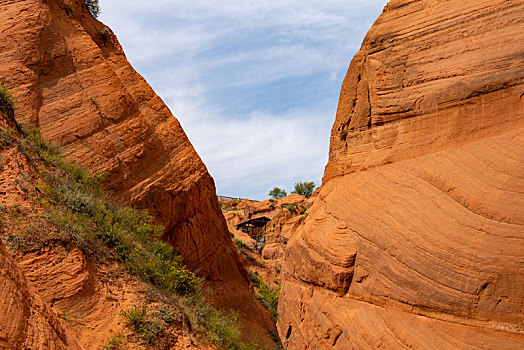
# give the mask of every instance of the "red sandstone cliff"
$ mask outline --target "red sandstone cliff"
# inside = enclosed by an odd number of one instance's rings
[[[280,297],[278,329],[288,349],[414,348],[419,349],[483,348],[514,349],[524,347],[524,262],[524,43],[524,1],[484,0],[391,0],[366,36],[361,49],[353,59],[343,84],[336,119],[332,129],[329,159],[321,190],[304,224],[291,238],[285,251],[284,264],[287,274]]]
[[[127,269],[110,259],[111,253],[93,246],[91,250],[77,247],[94,227],[89,228],[85,231],[68,219],[69,229],[59,228],[51,217],[66,217],[65,211],[53,214],[49,210],[49,196],[43,195],[48,179],[45,174],[56,170],[55,166],[39,157],[31,149],[36,145],[15,131],[16,125],[12,116],[11,109],[0,111],[0,350],[25,349],[99,349],[103,348],[137,350],[148,348],[134,332],[127,327],[122,311],[128,311],[138,305],[146,306],[149,314],[163,310],[171,310],[173,316],[171,322],[160,323],[155,334],[150,333],[148,342],[154,343],[156,348],[183,349],[191,348],[204,349],[217,349],[178,321],[188,316],[185,311],[139,278],[129,274]],[[65,178],[69,175],[64,172],[60,174]]]
[[[5,248],[2,242],[0,242],[0,310],[3,310],[0,314],[0,349],[80,349],[73,338],[64,330],[58,318],[42,301],[39,297],[35,295],[29,286],[26,278]]]
[[[217,307],[238,309],[248,332],[254,329],[264,331],[272,327],[271,317],[252,297],[248,288],[248,276],[238,259],[217,201],[213,180],[176,120],[165,105],[144,80],[129,64],[115,36],[102,24],[88,14],[83,1],[39,0],[11,0],[0,3],[0,25],[2,36],[0,43],[0,76],[3,82],[12,89],[17,97],[17,118],[19,122],[38,125],[46,139],[62,146],[68,158],[76,160],[94,172],[108,173],[107,189],[124,202],[150,210],[166,228],[164,237],[175,246],[188,266],[205,278],[213,293],[212,297]]]

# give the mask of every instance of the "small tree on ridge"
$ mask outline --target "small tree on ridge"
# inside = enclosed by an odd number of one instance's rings
[[[311,197],[312,194],[315,188],[315,183],[312,181],[307,181],[305,182],[298,182],[294,184],[294,189],[293,193],[299,194],[304,196],[307,198]]]
[[[269,192],[269,196],[275,199],[279,199],[284,197],[287,196],[287,195],[286,191],[277,187],[275,187],[270,191]]]

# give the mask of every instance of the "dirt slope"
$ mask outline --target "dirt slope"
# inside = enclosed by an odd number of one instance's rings
[[[286,276],[279,305],[278,330],[288,349],[412,348],[419,349],[512,349],[524,347],[524,211],[524,1],[392,0],[367,35],[360,50],[353,59],[343,84],[336,119],[332,130],[329,160],[320,192],[304,224],[290,240],[285,251],[284,262]]]
[[[228,233],[227,226],[216,199],[214,182],[177,121],[162,101],[129,64],[116,38],[109,29],[88,14],[83,1],[77,0],[11,0],[0,3],[0,26],[3,39],[0,43],[0,77],[17,95],[17,117],[19,122],[39,125],[45,138],[63,147],[69,159],[75,159],[94,172],[108,173],[108,189],[126,203],[149,209],[165,227],[165,238],[177,248],[188,266],[207,279],[216,307],[238,309],[248,331],[257,329],[263,332],[273,327],[269,314],[254,300],[249,291],[247,273],[241,265]]]

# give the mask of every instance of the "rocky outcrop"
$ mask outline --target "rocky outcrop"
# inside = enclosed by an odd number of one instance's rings
[[[524,286],[522,282],[524,247],[524,51],[524,1],[391,0],[366,36],[359,52],[355,55],[343,84],[336,119],[332,129],[329,160],[320,192],[304,223],[290,239],[284,254],[285,280],[280,297],[277,328],[288,349],[414,348],[421,349],[519,348],[524,346]]]
[[[258,274],[267,285],[273,290],[280,287],[283,256],[288,242],[303,222],[307,215],[306,211],[314,202],[315,194],[309,198],[294,193],[282,198],[259,201],[244,199],[234,206],[229,202],[223,202],[224,215],[233,238],[238,246],[240,255],[243,259],[244,266],[252,273]],[[248,234],[237,229],[235,226],[247,220],[263,217],[270,219],[266,224],[265,243],[260,253],[255,250],[256,240]]]
[[[248,235],[238,230],[235,226],[245,221],[256,218],[263,217],[270,219],[266,224],[265,245],[262,251],[262,256],[267,260],[280,260],[283,256],[283,252],[288,241],[303,221],[307,210],[313,203],[315,196],[308,198],[298,194],[291,194],[287,196],[279,199],[269,199],[262,201],[255,201],[244,199],[233,208],[228,205],[224,213],[230,232],[235,236],[233,237],[240,240],[247,246],[253,245],[256,242]],[[275,261],[279,270],[280,268],[280,262]]]
[[[162,101],[128,62],[116,38],[109,29],[89,15],[82,0],[37,0],[11,0],[0,3],[0,26],[3,39],[0,43],[0,75],[6,85],[12,89],[16,97],[16,116],[19,122],[38,125],[46,139],[61,146],[69,159],[76,160],[94,172],[103,172],[108,175],[107,188],[118,200],[149,210],[165,227],[164,238],[175,246],[189,267],[205,278],[213,293],[211,297],[218,308],[235,308],[245,321],[246,334],[255,329],[265,332],[272,327],[271,318],[250,294],[248,287],[248,275],[240,263],[231,240],[217,201],[213,180],[176,120]]]
[[[52,312],[32,290],[29,286],[26,277],[0,241],[0,349],[80,349],[73,338],[65,331],[56,315]]]

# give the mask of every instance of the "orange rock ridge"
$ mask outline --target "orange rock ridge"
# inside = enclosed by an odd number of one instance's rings
[[[343,84],[336,119],[332,129],[329,158],[320,192],[305,222],[291,238],[284,253],[285,280],[280,297],[277,328],[288,349],[414,348],[419,349],[515,349],[524,347],[524,286],[522,280],[524,266],[524,107],[524,1],[484,0],[475,1],[391,0],[367,34],[360,50],[353,59]]]
[[[63,147],[67,157],[76,160],[93,172],[104,172],[108,174],[107,189],[125,203],[148,209],[165,227],[164,238],[175,246],[188,266],[206,279],[215,305],[220,308],[233,308],[239,312],[247,334],[255,330],[263,333],[274,327],[270,316],[250,293],[247,273],[240,262],[231,240],[215,194],[214,182],[177,121],[166,106],[145,81],[129,64],[116,38],[107,27],[89,15],[83,1],[39,0],[14,0],[0,3],[0,25],[3,39],[0,43],[0,75],[16,96],[17,118],[19,122],[38,125],[46,139]]]

